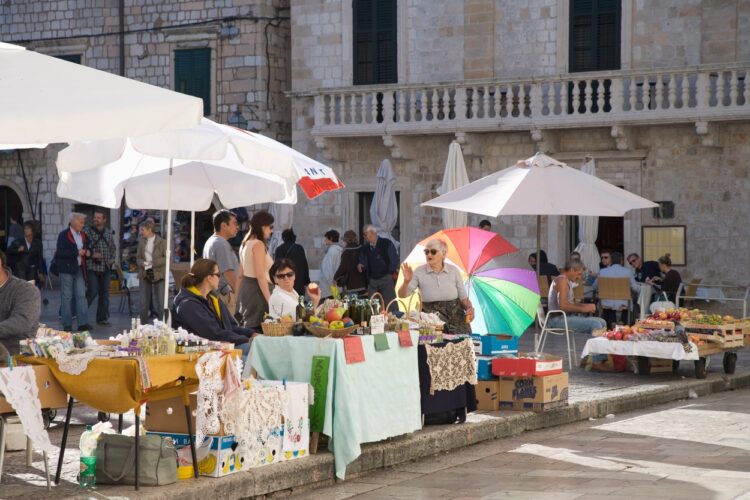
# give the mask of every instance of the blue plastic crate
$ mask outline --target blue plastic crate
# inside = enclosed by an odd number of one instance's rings
[[[494,356],[502,354],[517,354],[519,339],[515,337],[501,335],[485,334],[472,334],[472,339],[475,355],[480,356]]]

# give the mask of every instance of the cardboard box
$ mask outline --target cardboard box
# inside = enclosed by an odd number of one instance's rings
[[[476,334],[471,334],[475,355],[480,356],[495,356],[501,354],[516,354],[518,351],[518,338],[506,335],[500,335],[488,334],[484,335]]]
[[[475,388],[477,400],[477,409],[484,411],[497,411],[499,408],[499,401],[498,397],[499,391],[499,387],[497,379],[492,381],[480,381]]]
[[[568,373],[539,377],[513,377],[500,379],[498,383],[499,389],[498,395],[500,409],[542,411],[567,404],[569,388],[568,383]]]
[[[539,377],[558,374],[562,373],[563,367],[562,358],[546,354],[542,354],[542,359],[537,359],[522,357],[501,357],[494,359],[492,363],[492,374],[499,377],[526,377],[535,376]],[[519,353],[519,356],[523,356],[526,353]]]
[[[66,408],[68,397],[66,392],[53,376],[49,368],[44,365],[34,365],[32,367],[35,373],[36,381],[41,409],[49,409]],[[15,411],[6,399],[0,393],[0,413],[11,413]]]
[[[235,437],[230,435],[226,436],[212,435],[205,438],[211,442],[203,447],[196,445],[196,452],[198,456],[199,470],[200,475],[212,477],[222,477],[249,468],[245,457],[240,455]],[[178,450],[189,445],[189,435],[180,433],[152,432],[147,433],[171,438]]]
[[[493,356],[477,356],[477,376],[478,380],[483,381],[489,381],[498,379],[492,373],[492,362],[494,358]]]

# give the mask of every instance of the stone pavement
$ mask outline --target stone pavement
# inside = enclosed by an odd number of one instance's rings
[[[471,415],[465,425],[428,427],[417,433],[363,446],[363,454],[348,469],[348,479],[439,453],[451,451],[451,457],[460,448],[473,445],[468,451],[475,449],[478,443],[517,436],[525,432],[568,424],[645,408],[659,404],[750,386],[750,356],[743,350],[739,355],[736,376],[725,376],[721,368],[721,356],[714,356],[706,380],[694,380],[692,363],[684,363],[678,375],[664,374],[640,376],[629,373],[589,373],[575,366],[570,375],[570,406],[542,414],[523,412],[481,412]],[[100,487],[95,494],[99,497],[156,498],[201,498],[208,494],[222,498],[242,498],[269,494],[273,492],[286,493],[313,485],[323,486],[334,482],[332,454],[324,451],[305,459],[240,473],[221,479],[201,478],[162,488],[145,488],[136,495],[130,487]],[[84,425],[96,422],[96,411],[77,405],[66,454],[61,484],[48,494],[43,486],[43,465],[38,454],[32,469],[25,466],[23,453],[10,453],[6,455],[5,473],[0,488],[0,498],[18,498],[33,495],[38,498],[75,497],[79,492],[75,481],[78,465],[78,437]],[[128,327],[130,322],[129,314],[112,313],[112,327],[95,329],[94,336],[100,338]],[[44,308],[43,319],[50,325],[55,325],[59,292],[44,292],[50,303]],[[62,410],[50,430],[52,443],[60,443],[62,433]],[[564,340],[553,336],[548,343],[547,353],[564,354]],[[522,350],[532,350],[533,332],[529,331],[521,339]],[[58,457],[54,454],[50,458],[53,471]],[[116,311],[118,297],[111,305],[111,310]],[[583,345],[583,339],[579,336],[578,353]],[[731,399],[735,393],[729,392],[727,397]],[[132,423],[132,414],[126,421]]]
[[[750,494],[750,389],[731,393],[723,393],[685,402],[673,403],[638,412],[532,432],[513,438],[492,441],[402,465],[325,488],[312,490],[292,497],[303,499],[340,499],[352,497],[364,499],[468,498],[566,499],[619,498],[731,499]]]

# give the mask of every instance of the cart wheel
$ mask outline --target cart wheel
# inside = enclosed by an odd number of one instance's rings
[[[49,409],[51,410],[47,410],[49,414],[50,421],[53,421],[57,416],[57,409]]]
[[[707,377],[706,362],[706,357],[702,357],[694,362],[695,366],[695,377],[698,379],[704,379]]]
[[[108,422],[110,419],[110,414],[105,412],[98,412],[97,418],[99,422]]]
[[[45,430],[48,430],[51,424],[52,419],[50,416],[50,411],[46,410],[42,410],[43,425]]]
[[[650,366],[649,357],[639,356],[637,359],[638,371],[639,375],[646,375],[650,374]]]
[[[723,362],[724,372],[727,374],[733,374],[735,373],[737,357],[737,353],[733,352],[724,352]]]
[[[672,372],[673,374],[677,374],[679,371],[680,360],[673,360],[672,367]]]

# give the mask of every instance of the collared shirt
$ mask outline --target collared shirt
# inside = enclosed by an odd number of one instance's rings
[[[269,300],[269,315],[273,318],[278,319],[286,315],[296,318],[296,309],[299,303],[299,294],[293,289],[289,292],[285,291],[279,286],[275,286]]]
[[[455,266],[445,263],[443,269],[439,272],[434,271],[428,264],[420,266],[414,270],[413,276],[408,288],[409,295],[419,288],[424,302],[432,302],[456,300],[457,299],[463,300],[467,298],[467,294],[460,271]]]
[[[215,261],[221,274],[218,292],[224,294],[229,292],[228,288],[233,289],[235,283],[228,283],[225,274],[226,271],[233,271],[236,279],[239,269],[239,261],[230,244],[225,238],[215,233],[207,241],[204,247],[203,254],[203,258],[207,258]]]
[[[146,242],[144,252],[144,269],[151,269],[153,266],[153,253],[155,241],[155,234],[151,237],[146,239]]]
[[[76,244],[78,250],[80,251],[83,247],[83,240],[80,232],[74,231],[71,226],[70,230],[72,234]],[[80,253],[77,257],[77,262],[80,267],[82,260]]]
[[[95,272],[104,272],[110,270],[115,261],[116,255],[116,246],[111,231],[106,227],[100,232],[92,226],[86,226],[84,230],[91,248],[91,254],[97,253],[101,254],[101,258],[97,259],[89,257],[86,263],[88,269]]]

